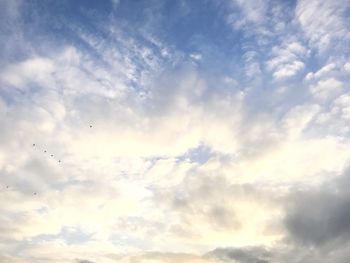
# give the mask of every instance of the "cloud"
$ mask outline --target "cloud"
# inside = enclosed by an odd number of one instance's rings
[[[201,60],[202,59],[202,55],[197,53],[192,53],[194,54],[190,54],[190,57],[195,60]]]
[[[315,85],[311,86],[310,89],[311,94],[318,98],[323,99],[330,98],[330,96],[335,96],[335,95],[340,93],[343,86],[342,82],[334,78],[329,78],[322,80],[318,81]]]
[[[39,82],[45,85],[49,85],[53,83],[47,82],[47,80],[53,72],[53,68],[52,61],[48,59],[40,58],[34,58],[23,62],[16,65],[10,66],[2,72],[0,77],[2,81],[16,87],[20,89],[24,89],[28,87],[29,82]]]
[[[247,25],[248,23],[259,24],[263,22],[266,14],[267,4],[263,1],[247,1],[235,0],[231,2],[233,6],[238,6],[240,11],[241,11],[241,18],[243,19],[235,19],[231,22],[234,26],[236,28],[240,28],[243,26]],[[232,18],[236,16],[232,15],[231,14]],[[231,20],[230,17],[229,20]]]
[[[306,36],[309,40],[312,46],[316,47],[321,52],[328,49],[333,44],[337,44],[335,42],[349,37],[348,31],[346,25],[346,10],[348,7],[348,1],[340,1],[336,3],[332,1],[324,1],[314,0],[310,1],[306,0],[299,0],[295,10],[295,14]]]
[[[218,248],[206,254],[207,257],[212,258],[210,257],[218,258],[224,261],[225,262],[229,262],[234,261],[232,262],[247,263],[266,263],[270,262],[269,259],[271,255],[270,254],[265,248],[257,247],[249,247],[245,248]]]
[[[93,261],[87,260],[78,260],[75,262],[80,263],[95,263]]]
[[[315,248],[309,252],[309,262],[317,262],[318,253],[325,255],[323,259],[319,258],[320,262],[344,262],[344,256],[349,252],[349,243],[348,243],[350,231],[349,218],[350,217],[349,210],[349,196],[347,189],[349,182],[349,172],[347,169],[341,176],[337,176],[333,180],[327,181],[320,186],[309,187],[295,191],[292,195],[286,208],[286,213],[285,224],[290,234],[290,238],[300,246],[307,248]]]
[[[180,20],[177,12],[170,14],[172,3],[114,1],[96,6],[64,2],[48,8],[45,4],[5,3],[0,3],[6,11],[0,21],[5,29],[0,34],[10,39],[1,52],[0,83],[0,248],[4,262],[148,262],[254,263],[281,262],[345,262],[350,249],[348,245],[348,195],[345,189],[348,184],[348,172],[342,177],[336,177],[348,163],[350,157],[348,133],[349,106],[347,53],[337,44],[328,59],[322,54],[344,31],[343,7],[329,2],[297,2],[295,13],[305,37],[293,19],[294,9],[286,3],[274,3],[270,1],[231,1],[228,5],[209,1],[199,6],[189,2],[182,2]],[[209,44],[202,49],[197,38]],[[209,26],[202,21],[216,21]],[[302,79],[302,72],[309,73]]]
[[[344,69],[348,72],[350,72],[350,63],[346,63],[345,65],[344,63]]]
[[[343,118],[348,119],[350,118],[350,94],[347,93],[340,96],[335,100],[334,104],[336,105],[336,109],[338,110],[339,109]]]
[[[154,202],[160,207],[171,209],[169,220],[169,226],[167,235],[169,240],[177,240],[183,244],[187,244],[192,246],[193,242],[204,247],[222,244],[239,244],[243,246],[254,244],[258,245],[271,242],[280,236],[277,225],[274,230],[271,224],[274,217],[278,215],[278,207],[273,200],[274,196],[265,192],[265,188],[247,184],[236,184],[232,182],[233,180],[222,175],[215,175],[211,173],[220,173],[220,169],[216,169],[212,172],[208,168],[204,167],[199,167],[188,172],[188,174],[181,183],[171,188],[165,188],[154,186]],[[260,231],[265,232],[264,236],[257,235]],[[270,212],[270,214],[263,213],[267,208]]]
[[[299,61],[294,61],[294,62],[283,67],[273,73],[273,77],[276,79],[280,79],[292,76],[296,74],[296,73],[304,68],[304,63],[303,63]]]
[[[260,75],[261,73],[261,68],[260,63],[258,59],[258,52],[254,51],[247,51],[243,56],[245,63],[245,73],[248,78],[256,77]]]
[[[336,65],[335,63],[331,63],[324,66],[316,72],[309,72],[306,76],[306,80],[310,80],[324,78],[326,76],[335,69],[336,69]]]
[[[118,257],[119,262],[127,263],[132,262],[138,262],[142,263],[146,262],[159,263],[183,262],[196,263],[219,263],[223,262],[246,263],[266,263],[271,262],[265,259],[270,258],[270,254],[265,248],[255,247],[249,247],[245,248],[218,248],[205,254],[201,256],[188,254],[174,253],[161,253],[153,252],[142,254],[138,256]]]
[[[307,55],[307,49],[298,42],[293,41],[295,42],[285,43],[281,46],[277,46],[273,48],[272,53],[273,58],[267,61],[267,69],[273,72],[274,79],[279,80],[291,77],[295,75],[300,71],[304,69],[305,65],[302,61]]]
[[[114,10],[116,7],[117,9],[120,3],[120,0],[111,0]]]
[[[136,256],[125,257],[119,258],[119,262],[126,263],[136,262],[145,263],[172,263],[179,262],[200,263],[218,263],[222,262],[214,259],[210,259],[199,256],[187,254],[173,253],[158,253],[154,252],[156,253],[149,253]]]

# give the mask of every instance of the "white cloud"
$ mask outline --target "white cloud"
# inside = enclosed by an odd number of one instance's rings
[[[334,78],[326,78],[328,79],[321,80],[316,83],[316,84],[311,86],[310,89],[311,94],[317,98],[323,99],[327,99],[333,97],[338,94],[343,86],[342,82]]]
[[[336,41],[340,41],[349,37],[349,35],[346,24],[346,10],[348,7],[348,1],[339,1],[335,2],[330,0],[321,1],[317,0],[299,0],[296,7],[295,14],[303,30],[313,46],[317,48],[321,51],[328,49],[333,44],[337,44]]]
[[[31,82],[40,82],[47,85],[50,85],[50,74],[54,73],[54,69],[52,61],[48,59],[44,58],[32,58],[21,63],[14,65],[9,66],[2,71],[0,76],[1,80],[11,85],[23,90],[28,89]]]
[[[243,58],[245,62],[245,72],[246,76],[250,78],[259,76],[261,73],[261,68],[260,63],[258,59],[258,52],[254,51],[247,51],[243,56]]]
[[[278,80],[285,79],[291,77],[295,75],[299,72],[304,69],[305,65],[302,61],[308,54],[307,49],[298,42],[289,42],[291,43],[286,42],[280,46],[277,46],[272,49],[272,54],[273,58],[267,61],[266,65],[268,70],[273,72],[274,79]]]
[[[344,66],[345,71],[350,72],[350,63],[348,62],[349,63],[345,63]]]
[[[238,6],[241,13],[242,13],[240,19],[237,19],[237,14],[235,13],[231,14],[227,19],[229,24],[231,24],[237,29],[241,28],[251,23],[256,24],[260,24],[264,22],[265,14],[266,16],[267,6],[265,2],[260,0],[256,1],[252,1],[250,0],[246,1],[238,0],[232,0],[230,3],[234,10],[236,6]]]
[[[346,119],[350,119],[350,94],[346,93],[337,98],[334,103],[338,109],[338,106],[341,112],[341,116]]]
[[[309,81],[310,80],[318,79],[322,78],[326,76],[330,73],[336,69],[336,65],[335,63],[331,63],[322,67],[322,68],[315,72],[310,72],[306,75],[305,79]]]
[[[283,66],[280,66],[278,70],[277,70],[273,73],[273,77],[276,79],[281,79],[295,75],[297,72],[301,71],[304,67],[304,63],[299,61],[295,61],[293,62]]]
[[[197,53],[192,53],[194,54],[190,54],[190,57],[195,60],[197,60],[197,61],[202,59],[202,55]]]
[[[306,55],[307,53],[307,49],[302,45],[298,42],[292,42],[287,45],[287,49],[294,53],[295,54],[302,56]]]

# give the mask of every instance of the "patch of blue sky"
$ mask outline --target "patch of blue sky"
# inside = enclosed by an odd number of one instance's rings
[[[223,72],[231,75],[239,69],[237,62],[242,52],[242,32],[232,30],[221,16],[219,10],[210,2],[203,2],[203,4],[196,4],[192,2],[186,2],[187,7],[182,6],[180,2],[167,1],[157,4],[151,8],[146,8],[150,4],[146,1],[138,1],[132,2],[121,1],[117,9],[111,11],[111,4],[107,4],[108,0],[98,5],[93,1],[76,1],[72,2],[66,1],[58,3],[54,1],[42,2],[38,1],[27,5],[28,12],[22,17],[23,23],[36,25],[35,29],[26,30],[29,39],[40,48],[41,44],[46,46],[41,49],[47,53],[49,45],[58,48],[65,44],[70,44],[84,51],[102,66],[107,66],[101,58],[99,51],[79,35],[77,31],[84,35],[93,37],[102,46],[104,42],[110,46],[114,46],[125,53],[127,48],[115,39],[104,25],[114,21],[116,27],[122,28],[125,35],[134,39],[138,45],[144,45],[153,50],[159,59],[159,49],[142,36],[143,31],[158,38],[164,43],[187,55],[199,54],[202,61],[197,61],[200,68],[215,72]],[[138,57],[133,58],[141,70],[144,65],[142,61],[138,63]],[[161,13],[164,15],[152,14],[155,12]],[[158,8],[163,10],[152,10]]]
[[[200,145],[200,146],[193,149],[191,149],[182,156],[178,157],[179,162],[183,161],[184,160],[188,160],[191,162],[195,162],[201,164],[202,164],[206,163],[209,159],[213,157],[213,152],[211,148],[207,146],[203,145]]]
[[[61,233],[55,234],[44,234],[33,237],[31,240],[27,240],[27,246],[30,246],[30,244],[34,244],[37,242],[41,242],[57,240],[63,240],[67,245],[82,244],[84,243],[92,240],[93,234],[88,234],[85,232],[77,228],[67,227],[63,227],[60,232]]]

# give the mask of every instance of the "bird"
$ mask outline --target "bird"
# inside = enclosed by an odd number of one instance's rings
[[[34,192],[33,195],[36,195],[38,193]]]
[[[52,157],[55,155],[51,154],[51,158]]]
[[[61,163],[61,160],[58,160],[59,163]]]
[[[35,147],[35,143],[33,143],[33,147]]]
[[[90,128],[92,128],[92,125],[90,125]]]
[[[48,151],[44,150],[44,154],[45,153]]]

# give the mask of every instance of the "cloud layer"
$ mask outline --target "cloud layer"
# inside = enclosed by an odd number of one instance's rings
[[[345,263],[349,257],[350,199],[347,189],[349,182],[349,165],[350,71],[348,1],[317,1],[205,1],[200,5],[194,1],[136,1],[73,2],[2,0],[0,7],[0,142],[0,262],[70,262],[74,263],[125,262],[271,263],[276,262],[301,263],[325,262]]]

